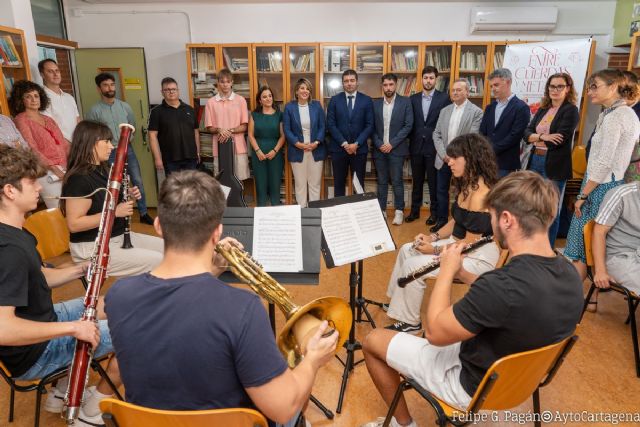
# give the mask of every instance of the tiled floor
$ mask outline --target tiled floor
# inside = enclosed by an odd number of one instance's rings
[[[629,327],[623,324],[626,317],[626,302],[617,294],[610,293],[601,295],[598,314],[587,313],[578,330],[579,340],[551,385],[541,390],[542,410],[558,411],[560,416],[582,415],[596,417],[609,417],[613,414],[640,412],[638,401],[640,394],[640,379],[635,376]],[[311,403],[306,412],[309,421],[315,426],[358,426],[386,413],[386,407],[374,387],[363,363],[353,371],[348,383],[342,413],[329,420]],[[349,267],[345,266],[329,270],[323,268],[319,286],[287,286],[297,304],[303,304],[318,297],[332,295],[347,299]],[[395,253],[388,253],[364,261],[364,296],[376,300],[384,301],[388,278],[395,259]],[[312,393],[335,413],[343,370],[341,364],[336,360],[329,363],[319,374]],[[32,426],[34,395],[19,393],[16,398],[15,427]],[[524,421],[532,408],[529,400],[512,412],[510,421],[506,421],[506,413],[489,414],[489,420],[476,425],[532,425],[531,421],[521,423],[512,417],[520,416]],[[433,412],[414,392],[408,392],[409,406],[419,426],[434,426]],[[400,226],[389,226],[397,245],[409,241],[425,228],[423,220]],[[7,426],[9,388],[3,382],[0,386],[0,426]],[[54,291],[55,300],[65,299],[81,295],[82,291],[78,283]],[[41,426],[65,426],[64,422],[57,416],[43,411]],[[376,322],[383,325],[389,321],[378,307],[372,307],[371,312]],[[356,326],[356,338],[363,339],[372,327],[363,323]],[[577,426],[612,425],[608,422],[591,422],[578,420],[567,424]],[[134,223],[134,230],[152,233],[152,227]],[[455,298],[461,297],[466,289],[462,286],[455,288]],[[283,325],[283,316],[277,312],[277,325]],[[620,423],[620,425],[640,425],[640,423]],[[362,357],[359,350],[356,354],[357,361]],[[561,421],[548,425],[564,425]],[[496,416],[499,422],[490,421]]]

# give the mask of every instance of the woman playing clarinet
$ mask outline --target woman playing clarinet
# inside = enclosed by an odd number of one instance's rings
[[[70,251],[74,261],[88,260],[92,255],[102,212],[109,173],[108,158],[114,147],[111,142],[113,137],[108,127],[100,123],[85,120],[79,123],[74,131],[68,163],[68,169],[64,179],[62,194],[66,199],[61,201],[61,208],[65,216],[70,233]],[[116,208],[116,216],[109,245],[110,251],[110,258],[108,266],[108,275],[119,276],[128,276],[148,272],[162,260],[163,242],[161,238],[138,233],[130,232],[130,238],[134,247],[129,249],[121,249],[125,232],[125,218],[133,214],[133,201],[123,201],[122,196]],[[140,191],[135,187],[131,187],[129,193],[135,198],[140,198]]]
[[[403,288],[398,286],[398,278],[406,276],[415,270],[433,261],[447,244],[459,241],[471,243],[483,236],[492,235],[491,216],[484,206],[484,200],[490,189],[497,181],[497,166],[493,149],[487,140],[477,134],[466,134],[454,138],[447,147],[445,161],[451,169],[453,177],[452,181],[456,194],[452,209],[452,219],[437,232],[430,235],[418,234],[412,242],[403,245],[399,251],[389,282],[387,294],[391,299],[390,303],[383,306],[391,318],[398,321],[386,329],[412,333],[420,333],[422,329],[420,314],[425,288],[424,279],[437,276],[439,270],[435,270],[418,280],[412,281]],[[462,269],[458,279],[470,284],[481,274],[494,268],[499,258],[499,248],[494,242],[479,248],[465,257]]]

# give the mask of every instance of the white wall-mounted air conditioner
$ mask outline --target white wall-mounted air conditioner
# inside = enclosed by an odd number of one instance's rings
[[[551,31],[556,27],[558,15],[558,11],[557,7],[538,7],[533,6],[529,7],[473,7],[471,10],[471,33],[515,31],[520,32],[532,32]]]

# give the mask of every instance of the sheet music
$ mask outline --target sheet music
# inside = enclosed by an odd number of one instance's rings
[[[290,206],[260,207],[254,209],[253,250],[252,255],[263,267],[268,272],[298,272],[303,270],[301,205],[288,205]]]
[[[321,221],[323,233],[334,262],[335,266],[343,265],[396,249],[383,216],[377,198],[364,201],[339,205],[322,209],[322,217]]]

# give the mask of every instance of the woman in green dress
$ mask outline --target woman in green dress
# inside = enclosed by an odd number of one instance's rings
[[[280,191],[284,162],[282,150],[285,140],[282,121],[282,113],[274,103],[272,90],[267,86],[262,86],[258,91],[256,99],[257,103],[256,109],[252,112],[249,119],[248,132],[249,141],[252,147],[252,164],[255,180],[258,206],[266,206],[269,199],[272,207],[280,204]]]

